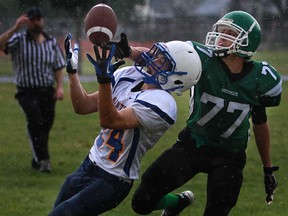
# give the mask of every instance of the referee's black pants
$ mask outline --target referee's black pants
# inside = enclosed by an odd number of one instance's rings
[[[33,158],[36,162],[43,160],[47,160],[50,158],[48,146],[49,133],[54,121],[55,115],[55,103],[54,94],[55,90],[53,87],[37,88],[29,88],[17,87],[18,91],[15,96],[24,112],[26,117],[27,123],[27,128],[31,146],[32,150]]]

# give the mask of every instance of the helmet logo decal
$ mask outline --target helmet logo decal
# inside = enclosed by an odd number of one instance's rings
[[[230,23],[228,22],[233,23],[234,20],[229,18],[222,18],[221,20],[224,22]]]

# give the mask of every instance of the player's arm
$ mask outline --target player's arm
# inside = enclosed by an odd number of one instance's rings
[[[133,109],[134,108],[129,107],[119,110],[116,109],[112,100],[112,95],[110,82],[105,84],[99,84],[99,111],[100,125],[105,128],[116,129],[121,129],[134,128],[140,126],[140,123]]]
[[[0,36],[0,48],[2,51],[5,47],[7,41],[11,38],[13,34],[17,31],[28,22],[28,17],[25,15],[23,15],[21,16],[17,19],[15,23],[12,27],[2,34]]]
[[[263,167],[270,167],[272,166],[270,156],[270,139],[269,128],[267,123],[267,119],[266,110],[265,106],[260,105],[258,106],[253,106],[252,109],[252,116],[253,130],[257,147],[263,164]]]
[[[98,112],[98,91],[90,94],[88,94],[82,86],[77,73],[73,74],[69,74],[69,92],[71,100],[74,110],[77,114],[89,114],[94,112]]]
[[[270,154],[270,137],[269,128],[267,122],[264,123],[259,125],[257,125],[253,124],[253,130],[255,138],[255,141],[262,161],[263,167],[272,167],[272,164]]]
[[[264,176],[265,189],[267,196],[266,195],[266,200],[267,204],[271,204],[273,200],[273,197],[274,191],[277,187],[277,181],[274,175],[273,176],[273,171],[275,171],[279,169],[280,168],[276,166],[272,166],[271,158],[270,153],[270,136],[269,127],[267,121],[266,109],[264,105],[260,105],[258,106],[254,106],[252,109],[252,116],[253,130],[255,138],[255,140],[263,166]]]
[[[266,121],[258,122],[253,121],[254,125],[253,128],[256,142],[258,149],[263,165],[264,176],[264,180],[266,196],[266,202],[269,206],[273,200],[273,196],[274,192],[277,187],[278,183],[273,173],[280,168],[277,166],[272,166],[271,158],[270,153],[270,138],[269,129],[266,116],[265,107],[278,106],[281,100],[282,84],[282,80],[280,76],[274,67],[270,66],[267,62],[261,62],[262,68],[260,75],[259,88],[261,96],[259,100],[260,106],[253,107],[256,112],[256,119],[266,119]]]
[[[77,43],[74,44],[74,48],[72,50],[71,41],[72,36],[69,34],[66,38],[64,44],[65,51],[66,55],[66,70],[68,74],[69,80],[69,91],[72,104],[75,112],[79,114],[89,114],[94,112],[98,112],[98,92],[95,92],[91,94],[88,94],[82,86],[77,71],[78,73],[78,52],[79,48]]]
[[[265,189],[266,195],[266,202],[269,206],[273,201],[273,198],[274,192],[278,185],[278,183],[275,176],[274,176],[273,172],[278,170],[280,168],[277,166],[272,166],[271,158],[270,153],[270,139],[269,128],[267,122],[264,123],[259,125],[253,125],[253,129],[258,150],[263,164],[264,180]]]
[[[271,66],[266,62],[261,62],[262,69],[260,75],[259,88],[261,95],[259,99],[260,105],[252,107],[252,116],[253,128],[255,139],[261,159],[264,167],[272,167],[272,164],[270,156],[270,140],[269,127],[267,123],[266,107],[274,106],[278,106],[281,100],[282,84],[282,80],[280,76],[277,72],[276,69]]]
[[[106,58],[107,54],[107,47],[102,47],[102,53],[101,57],[97,46],[94,46],[94,50],[96,59],[95,61],[89,54],[86,54],[88,59],[94,66],[97,78],[99,85],[98,98],[99,96],[98,109],[99,111],[100,125],[105,128],[115,129],[119,129],[134,128],[140,125],[140,123],[137,118],[132,108],[125,108],[121,110],[117,110],[114,105],[112,97],[111,82],[113,78],[113,74],[116,69],[121,65],[125,63],[124,61],[119,61],[113,64],[112,65],[111,61],[115,53],[115,47],[113,44],[109,53],[108,58]]]

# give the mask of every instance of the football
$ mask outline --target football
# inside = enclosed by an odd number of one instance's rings
[[[106,4],[102,3],[100,3],[91,8],[87,14],[84,21],[84,27],[86,34],[87,38],[95,45],[101,45],[101,43],[105,42],[109,42],[113,37],[117,29],[117,18],[115,13],[111,7]]]

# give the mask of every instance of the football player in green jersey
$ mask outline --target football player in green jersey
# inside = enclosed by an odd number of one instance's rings
[[[275,69],[265,61],[254,61],[250,59],[256,51],[261,41],[262,34],[258,22],[248,13],[241,11],[233,11],[228,13],[213,25],[213,31],[207,33],[205,45],[196,42],[188,41],[198,53],[202,64],[202,72],[200,80],[191,90],[190,109],[191,113],[186,126],[179,134],[177,141],[173,146],[162,153],[143,174],[141,183],[135,192],[132,202],[133,210],[140,214],[148,214],[154,210],[163,209],[161,216],[173,216],[177,215],[194,201],[194,194],[190,191],[185,191],[175,196],[168,193],[181,186],[194,177],[197,173],[207,173],[207,199],[204,216],[226,216],[236,204],[243,180],[243,171],[246,161],[246,155],[245,151],[250,135],[249,131],[251,119],[255,139],[263,165],[266,199],[267,204],[271,204],[273,200],[273,193],[277,186],[277,181],[273,173],[280,167],[272,165],[270,154],[270,143],[269,130],[267,122],[266,107],[278,106],[280,102],[282,89],[282,79]],[[126,37],[122,35],[120,42],[115,42],[118,49],[118,58],[129,57],[135,60],[141,48],[130,47]]]

